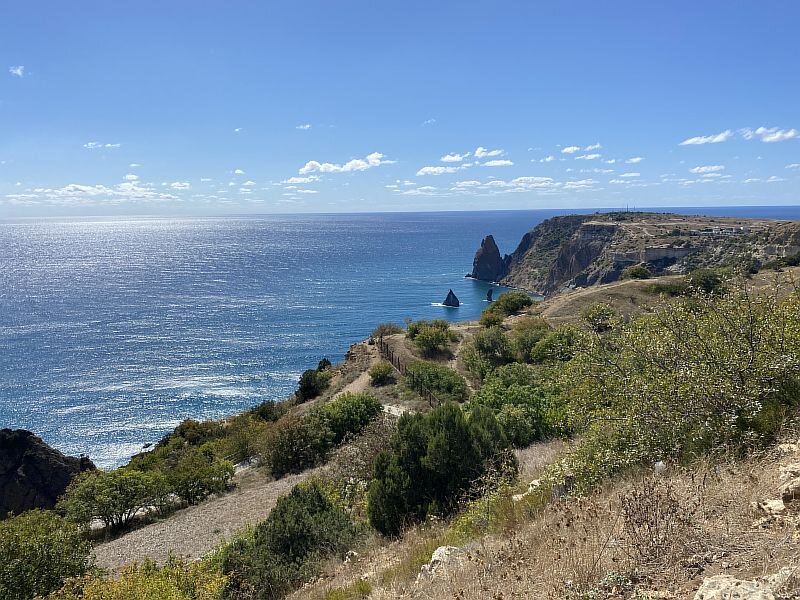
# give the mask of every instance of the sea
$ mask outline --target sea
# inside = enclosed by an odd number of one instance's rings
[[[367,337],[378,323],[437,318],[453,321],[475,319],[485,307],[488,284],[465,278],[483,236],[493,234],[502,252],[511,253],[524,233],[546,218],[576,210],[253,216],[216,218],[100,218],[0,220],[0,427],[29,429],[66,454],[88,454],[101,468],[120,466],[147,444],[155,443],[185,418],[208,419],[234,414],[268,399],[282,400],[295,390],[300,373],[325,357],[340,362],[350,345]],[[686,214],[800,219],[800,207],[720,207],[668,209]],[[462,302],[458,309],[440,305],[451,288]]]

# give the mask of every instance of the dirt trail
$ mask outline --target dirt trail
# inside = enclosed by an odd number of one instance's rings
[[[113,571],[132,563],[140,563],[147,557],[159,563],[164,563],[170,553],[192,560],[200,558],[207,554],[223,541],[228,540],[248,525],[253,525],[265,519],[279,498],[289,493],[293,486],[311,475],[314,470],[273,481],[261,469],[248,469],[235,476],[236,490],[198,505],[180,511],[168,519],[147,526],[106,543],[98,545],[95,549],[98,566]]]

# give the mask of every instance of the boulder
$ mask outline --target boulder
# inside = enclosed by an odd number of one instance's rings
[[[782,483],[780,490],[782,499],[784,502],[788,503],[800,498],[800,463],[793,463],[780,467],[780,474],[779,478]]]
[[[504,274],[505,266],[503,259],[492,235],[488,235],[482,240],[480,248],[476,252],[473,262],[473,269],[470,276],[476,279],[484,281],[492,282],[500,280]]]
[[[28,431],[22,430],[0,429],[0,519],[6,518],[10,512],[16,514],[36,508],[50,509],[54,507],[58,498],[62,495],[74,476],[83,471],[95,469],[94,464],[86,457],[77,458],[69,457],[50,447],[41,439]]]
[[[421,567],[418,579],[434,576],[440,572],[463,562],[465,557],[465,551],[461,548],[453,546],[440,546],[433,553],[430,561]]]
[[[770,585],[762,582],[737,579],[729,575],[717,575],[705,579],[695,595],[693,600],[777,600]]]

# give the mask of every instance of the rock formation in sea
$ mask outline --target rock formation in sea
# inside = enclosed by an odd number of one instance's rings
[[[450,289],[448,294],[446,298],[443,303],[444,306],[453,307],[460,307],[460,302],[454,293],[452,289]]]
[[[482,240],[480,248],[476,252],[473,262],[473,269],[470,276],[479,280],[492,282],[497,281],[504,275],[505,269],[504,261],[492,235],[488,235]]]
[[[59,496],[63,494],[73,477],[82,471],[95,469],[94,464],[86,457],[77,458],[67,456],[47,445],[43,440],[26,430],[0,429],[0,521],[10,513],[16,514],[36,508],[53,508]]]

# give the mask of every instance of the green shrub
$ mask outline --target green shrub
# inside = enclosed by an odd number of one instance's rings
[[[303,372],[300,378],[298,388],[296,395],[299,401],[303,402],[317,397],[328,387],[331,375],[328,369],[318,370],[320,369],[310,369]]]
[[[494,326],[482,330],[476,333],[474,337],[474,346],[477,352],[492,366],[498,366],[513,361],[513,352],[510,341],[506,336],[504,330],[500,327]]]
[[[450,326],[449,322],[443,319],[437,319],[429,321],[423,320],[413,321],[408,324],[406,333],[407,337],[413,341],[423,330],[428,330],[432,329],[444,332],[449,337]]]
[[[579,338],[579,334],[575,329],[568,326],[564,326],[554,330],[541,339],[534,347],[530,354],[530,361],[537,364],[557,361],[563,362],[571,360],[576,351]]]
[[[127,568],[117,577],[105,579],[97,576],[92,576],[68,581],[64,588],[47,598],[50,600],[221,600],[227,578],[216,569],[201,561],[189,564],[171,558],[162,568],[148,559],[140,566],[136,565]]]
[[[175,467],[166,473],[166,477],[171,490],[187,503],[193,505],[198,503],[214,493],[221,493],[226,489],[234,474],[234,467],[230,462],[222,460],[216,460],[212,454],[199,449],[190,448],[183,454]]]
[[[364,600],[368,598],[372,591],[372,587],[370,583],[364,579],[360,579],[347,586],[330,590],[325,596],[325,600]]]
[[[468,419],[456,404],[447,403],[425,414],[404,414],[392,439],[390,451],[379,454],[375,462],[373,479],[368,492],[368,513],[371,524],[383,535],[397,536],[405,526],[433,514],[450,515],[475,480],[483,473],[499,463],[507,442],[491,411],[479,408]]]
[[[724,292],[724,281],[722,273],[716,269],[707,269],[706,268],[693,270],[687,277],[687,283],[691,288],[696,289],[708,294],[714,293],[718,294]]]
[[[387,361],[381,361],[370,367],[369,374],[371,385],[378,387],[391,384],[395,382],[395,374],[393,366]]]
[[[424,356],[434,356],[443,352],[447,349],[450,340],[448,331],[440,328],[426,325],[420,328],[415,334],[413,338],[414,344]]]
[[[404,380],[409,387],[419,393],[432,392],[440,402],[452,401],[463,402],[468,399],[469,391],[466,382],[462,376],[448,367],[428,362],[420,361],[409,364],[406,370]]]
[[[273,401],[275,400],[267,400],[252,408],[249,412],[257,419],[266,422],[274,422],[280,419],[286,412],[286,408],[284,403]]]
[[[551,331],[550,325],[541,317],[526,317],[515,323],[509,335],[509,341],[514,358],[518,362],[530,362],[532,350],[541,339]]]
[[[485,328],[496,327],[502,325],[505,317],[500,311],[495,311],[490,307],[482,311],[479,321],[479,324]]]
[[[529,294],[519,291],[510,291],[500,295],[496,301],[490,307],[492,310],[504,315],[509,316],[515,314],[521,310],[532,305],[533,301]]]
[[[91,565],[90,557],[91,545],[83,539],[79,528],[50,511],[33,510],[0,522],[0,598],[7,600],[30,600],[37,596],[44,596],[60,588],[65,579],[80,576],[87,572]]]
[[[371,335],[375,338],[379,338],[390,335],[399,334],[403,332],[403,328],[399,325],[392,323],[382,323],[377,326],[373,331]]]
[[[279,429],[270,452],[269,462],[273,477],[279,478],[289,473],[298,473],[315,466],[324,461],[334,444],[334,434],[327,426],[323,420],[313,414],[302,418],[294,418],[283,422],[283,426]]]
[[[341,443],[350,436],[360,433],[366,425],[383,411],[383,406],[373,395],[366,393],[345,393],[314,410],[324,424],[333,434],[333,443],[337,445]]]
[[[328,498],[319,482],[313,480],[294,487],[289,495],[280,498],[267,519],[258,525],[250,536],[237,540],[224,551],[222,568],[229,578],[225,597],[281,598],[319,572],[321,561],[331,556],[343,554],[355,539],[357,532],[346,513]]]
[[[127,468],[121,468],[109,472],[99,471],[89,471],[79,474],[70,484],[58,504],[58,509],[72,522],[87,525],[96,518],[102,521],[106,527],[112,530],[118,530],[128,525],[140,510],[155,503],[156,498],[159,494],[158,480],[155,475]]]
[[[652,273],[646,264],[642,263],[643,264],[632,265],[624,268],[621,277],[622,280],[631,279],[636,279],[640,280],[652,278]]]
[[[177,436],[185,440],[191,445],[195,446],[199,446],[207,442],[218,438],[224,435],[224,429],[221,423],[217,421],[199,421],[192,419],[186,419],[179,424],[171,435]]]
[[[615,323],[617,316],[616,310],[609,303],[595,303],[581,311],[581,318],[587,324],[590,329],[596,333],[603,333],[612,329]]]

